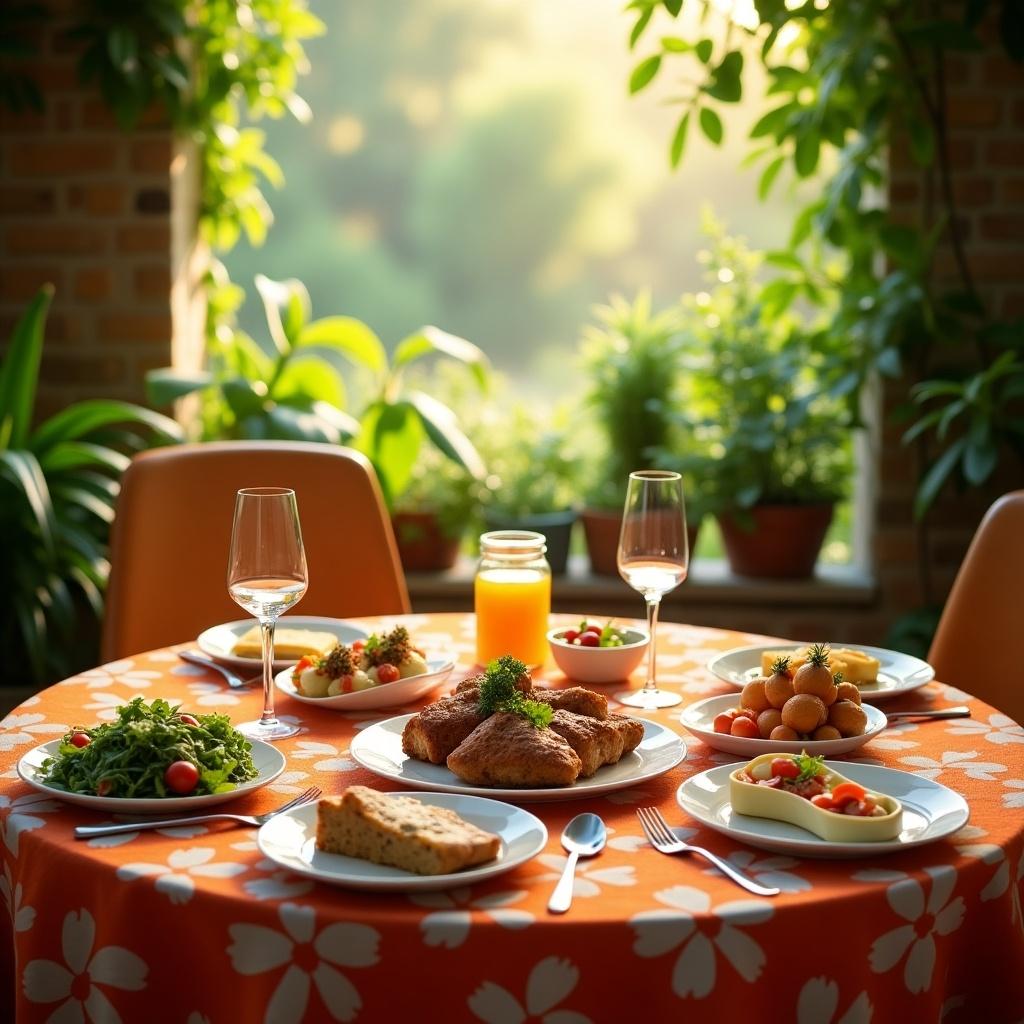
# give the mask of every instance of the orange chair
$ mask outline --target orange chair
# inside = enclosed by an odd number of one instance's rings
[[[183,445],[152,450],[136,456],[124,475],[111,536],[111,569],[102,642],[105,661],[191,639],[210,625],[247,617],[227,594],[226,572],[236,490],[251,486],[283,486],[295,489],[309,572],[309,588],[294,614],[337,616],[402,614],[411,609],[394,538],[374,470],[366,458],[353,450],[315,443],[238,441]]]
[[[995,706],[1019,723],[1024,722],[1024,664],[1018,643],[1023,622],[1019,597],[1024,576],[1024,491],[1016,491],[999,498],[986,513],[972,541],[947,600],[929,655],[938,680],[968,691]]]

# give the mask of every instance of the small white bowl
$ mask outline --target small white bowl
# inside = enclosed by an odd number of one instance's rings
[[[593,647],[575,646],[560,637],[572,627],[562,626],[548,631],[547,637],[554,660],[563,673],[571,680],[585,683],[598,684],[622,682],[636,669],[643,659],[649,644],[649,635],[645,630],[623,627],[616,627],[624,642],[622,646],[610,647]]]

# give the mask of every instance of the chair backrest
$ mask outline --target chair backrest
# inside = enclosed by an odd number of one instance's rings
[[[295,489],[309,572],[309,588],[293,614],[338,616],[408,613],[409,600],[393,534],[374,470],[366,457],[353,450],[315,443],[238,441],[182,445],[156,449],[136,456],[124,475],[111,535],[111,568],[102,641],[103,658],[110,660],[193,638],[210,625],[247,617],[229,597],[226,588],[227,563],[236,491],[249,486],[283,486]]]
[[[949,595],[928,656],[939,681],[962,688],[1000,709],[1019,723],[1024,721],[1024,660],[1017,645],[1024,622],[1020,594],[1024,572],[1024,490],[1002,496],[989,509],[978,528]]]

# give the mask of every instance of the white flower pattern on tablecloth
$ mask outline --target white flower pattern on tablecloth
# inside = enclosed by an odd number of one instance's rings
[[[528,912],[509,908],[510,904],[521,901],[529,895],[523,890],[487,894],[474,899],[470,888],[464,887],[442,892],[429,892],[410,896],[410,900],[417,905],[434,911],[421,918],[420,927],[425,945],[453,949],[463,944],[469,936],[472,922],[472,910],[484,912],[490,919],[504,928],[517,929],[527,927],[535,921],[534,915]]]
[[[839,1005],[839,987],[835,981],[822,977],[808,979],[798,996],[797,1009],[797,1024],[868,1024],[872,1018],[873,1009],[866,992],[862,991],[853,1001],[844,1013],[836,1020],[835,1015]]]
[[[347,772],[356,770],[359,766],[352,759],[344,756],[348,751],[331,744],[317,741],[299,741],[290,753],[292,759],[306,759],[321,758],[313,764],[314,770],[324,772]]]
[[[43,713],[13,713],[0,720],[0,753],[12,750],[17,746],[30,743],[38,744],[59,737],[68,731],[68,726],[62,724],[46,722]]]
[[[311,984],[315,985],[333,1020],[352,1021],[362,1007],[362,999],[353,983],[336,967],[355,968],[374,966],[379,962],[379,933],[369,926],[346,922],[332,923],[317,933],[315,908],[283,903],[277,910],[284,932],[259,925],[235,924],[229,927],[232,942],[227,951],[236,972],[249,977],[286,967],[267,1005],[264,1020],[270,1024],[298,1024],[304,1018],[309,1001]]]
[[[156,877],[155,889],[168,897],[172,904],[183,904],[192,899],[195,891],[195,877],[230,878],[247,871],[246,865],[235,862],[214,862],[216,849],[208,847],[191,847],[186,849],[178,849],[171,852],[166,864],[146,862],[132,862],[119,867],[116,874],[121,881],[131,881],[144,877]]]
[[[186,685],[192,697],[190,704],[202,707],[219,707],[236,706],[241,702],[239,697],[225,689],[225,685],[206,681],[196,681]]]
[[[35,909],[22,903],[23,897],[23,888],[20,882],[14,883],[10,865],[5,864],[0,880],[0,893],[8,910],[11,919],[14,932],[19,933],[31,929],[36,917]]]
[[[766,960],[765,953],[759,944],[742,930],[741,926],[763,923],[773,916],[773,906],[767,901],[741,900],[723,903],[712,909],[710,896],[704,891],[688,886],[677,886],[654,893],[654,897],[668,908],[642,912],[632,917],[629,922],[635,933],[634,954],[647,958],[656,958],[680,949],[673,968],[671,982],[673,991],[679,998],[705,998],[714,990],[717,979],[716,951],[723,956],[745,982],[752,983],[762,974]],[[709,914],[715,919],[715,934],[710,939],[701,928],[697,916]]]
[[[904,738],[909,733],[916,732],[919,728],[918,723],[908,722],[899,722],[888,727],[870,741],[873,747],[890,750],[910,749],[919,746],[918,742]]]
[[[84,685],[92,689],[101,689],[110,685],[119,685],[132,689],[148,689],[154,681],[161,678],[163,673],[153,670],[134,669],[134,660],[126,659],[92,669],[70,678],[57,685],[66,686]]]
[[[634,865],[624,865],[608,867],[600,867],[598,863],[589,863],[580,859],[577,865],[574,882],[573,896],[583,898],[599,897],[602,886],[627,887],[637,885]],[[560,879],[568,856],[557,854],[541,854],[535,859],[547,867],[552,871],[532,877],[531,881],[536,884],[545,884]]]
[[[1003,786],[1010,790],[1010,792],[1001,794],[1004,806],[1009,809],[1016,809],[1024,807],[1024,780],[1019,779],[1003,780]]]
[[[150,835],[154,833],[176,839],[189,839],[208,834],[210,830],[206,825],[198,824],[193,824],[156,829],[124,832],[103,836],[98,836],[86,841],[86,845],[93,848],[112,848],[122,846],[134,841],[144,835]],[[112,821],[97,823],[99,824],[120,824]]]
[[[987,719],[957,719],[954,724],[947,727],[946,732],[952,735],[969,735],[982,738],[994,744],[1015,744],[1024,743],[1024,728],[1006,715],[996,712],[989,715]]]
[[[45,825],[46,821],[36,815],[60,810],[60,803],[40,793],[31,793],[13,799],[0,793],[0,836],[13,856],[17,857],[19,850],[19,837],[22,832],[35,830]]]
[[[527,1017],[539,1019],[544,1024],[592,1024],[590,1018],[570,1009],[560,1009],[558,1005],[571,996],[579,981],[579,970],[572,962],[552,956],[538,962],[532,969],[526,984],[524,1005],[506,989],[490,981],[485,981],[468,999],[468,1006],[475,1017],[486,1024],[523,1024]]]
[[[62,928],[62,950],[64,963],[40,959],[28,962],[23,974],[23,991],[29,1001],[43,1004],[60,1002],[61,1006],[47,1019],[54,1024],[70,1024],[86,1020],[102,1024],[120,1024],[122,1018],[102,987],[127,991],[139,991],[145,987],[148,968],[144,961],[128,949],[116,946],[106,946],[93,952],[95,937],[95,921],[86,909],[66,914]]]
[[[968,778],[978,781],[995,781],[994,775],[1007,770],[1005,765],[992,762],[974,761],[980,755],[975,751],[961,751],[947,750],[942,752],[938,761],[924,756],[910,756],[901,758],[902,763],[912,766],[915,775],[934,780],[944,773],[951,771],[963,771]]]
[[[309,773],[302,771],[285,771],[267,786],[268,790],[283,794],[298,794],[308,788]]]
[[[786,892],[796,892],[807,891],[812,888],[811,883],[788,870],[799,865],[800,861],[790,857],[776,855],[762,856],[750,850],[737,850],[723,857],[727,862],[762,885],[779,888]],[[704,874],[723,877],[720,871],[712,865],[704,869]],[[673,829],[677,834],[680,830]]]
[[[265,877],[246,879],[241,886],[247,894],[258,900],[291,900],[307,894],[313,889],[314,884],[312,880],[283,869],[272,859],[263,857],[250,866],[254,870],[265,874]],[[252,853],[260,851],[256,840],[243,840],[230,845],[232,849]]]
[[[944,865],[925,869],[931,880],[930,890],[926,898],[923,885],[913,876],[889,885],[886,896],[890,907],[908,923],[884,934],[873,943],[869,956],[870,967],[878,974],[894,969],[906,956],[903,975],[906,987],[913,995],[925,992],[931,987],[936,958],[935,936],[944,937],[959,928],[964,919],[965,907],[962,897],[951,899],[956,882],[956,871],[952,866]]]

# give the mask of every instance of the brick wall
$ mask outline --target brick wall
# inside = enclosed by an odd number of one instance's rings
[[[39,55],[29,69],[45,93],[45,113],[14,116],[0,109],[0,348],[4,345],[21,308],[44,281],[57,286],[46,337],[38,410],[44,416],[78,398],[102,396],[140,400],[143,396],[142,375],[147,369],[170,363],[172,338],[171,282],[186,257],[184,249],[172,250],[172,210],[192,171],[186,153],[177,152],[172,131],[153,115],[133,134],[120,132],[94,88],[77,83],[75,44],[66,37],[72,3],[62,4],[63,13],[48,18],[37,40]]]

